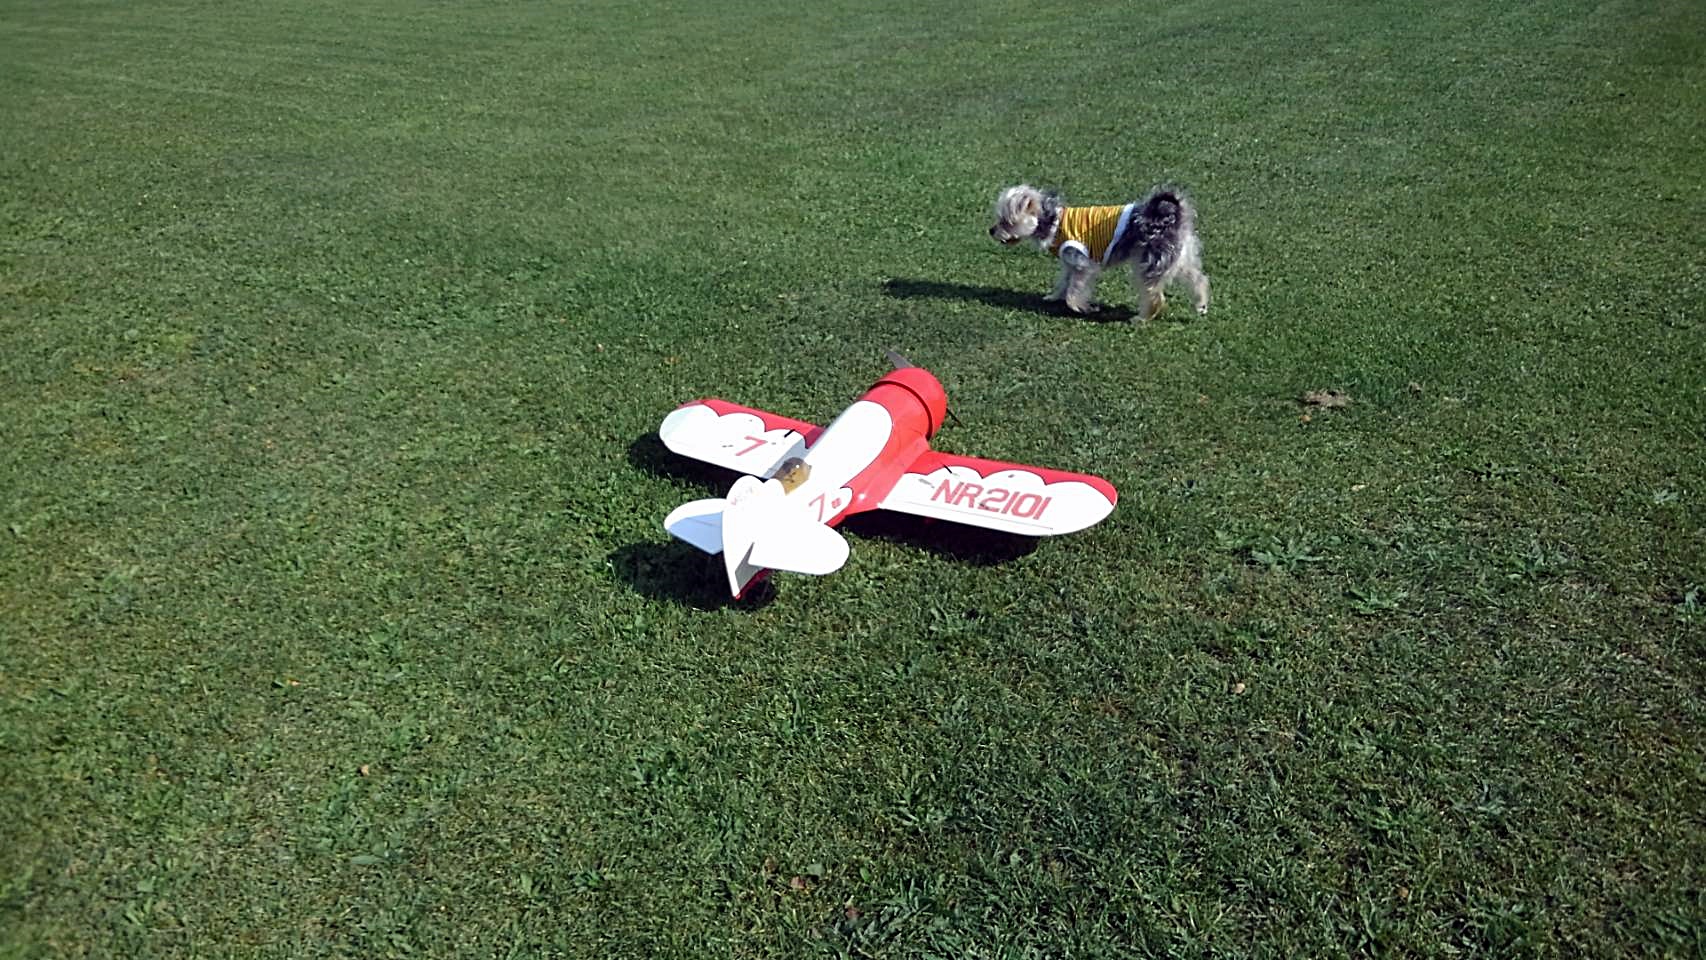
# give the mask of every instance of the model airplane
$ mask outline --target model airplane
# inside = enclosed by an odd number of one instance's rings
[[[726,497],[691,501],[673,510],[664,521],[668,533],[708,553],[723,553],[731,594],[738,598],[772,569],[820,576],[838,570],[849,557],[849,545],[833,527],[852,514],[879,508],[1030,536],[1055,535],[1079,531],[1107,517],[1118,499],[1114,486],[1098,477],[931,451],[928,441],[942,426],[947,407],[945,391],[934,375],[891,354],[896,366],[825,428],[711,398],[685,404],[665,417],[658,434],[673,452],[743,473]]]

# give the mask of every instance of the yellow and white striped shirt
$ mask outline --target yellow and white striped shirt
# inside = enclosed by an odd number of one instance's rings
[[[1083,248],[1091,259],[1099,262],[1103,260],[1108,250],[1124,231],[1128,218],[1128,213],[1135,204],[1085,207],[1066,207],[1061,210],[1059,225],[1048,251],[1058,256],[1067,243],[1076,243]]]

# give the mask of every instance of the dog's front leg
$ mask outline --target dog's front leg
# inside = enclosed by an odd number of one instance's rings
[[[1061,252],[1060,256],[1063,266],[1063,278],[1066,287],[1065,300],[1068,307],[1075,313],[1086,314],[1096,310],[1092,300],[1099,270],[1098,265],[1082,250],[1069,246]]]
[[[1098,272],[1094,266],[1079,271],[1075,271],[1070,281],[1066,299],[1067,306],[1076,313],[1085,314],[1096,312],[1099,308],[1093,299],[1097,282]]]
[[[1073,272],[1071,268],[1063,264],[1057,281],[1053,289],[1044,299],[1048,302],[1058,302],[1066,296]]]

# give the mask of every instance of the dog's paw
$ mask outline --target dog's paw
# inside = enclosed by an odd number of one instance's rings
[[[1044,302],[1058,302],[1064,299],[1064,294],[1055,292],[1050,292],[1043,297]]]
[[[1101,311],[1102,305],[1098,303],[1076,303],[1068,301],[1067,306],[1073,313],[1084,316],[1088,316],[1093,315]]]

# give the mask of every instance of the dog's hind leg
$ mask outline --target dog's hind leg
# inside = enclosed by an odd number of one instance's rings
[[[1187,236],[1179,266],[1179,275],[1189,286],[1196,312],[1200,315],[1207,315],[1210,303],[1210,288],[1209,279],[1202,268],[1200,242],[1194,233]]]
[[[1209,277],[1198,267],[1192,267],[1187,276],[1187,280],[1190,286],[1196,311],[1200,315],[1207,315],[1210,303],[1210,290]]]
[[[1170,274],[1149,275],[1141,264],[1133,264],[1131,278],[1134,290],[1140,299],[1137,312],[1133,318],[1134,322],[1151,320],[1162,312],[1166,305],[1164,289],[1170,278]]]
[[[1140,288],[1141,300],[1136,319],[1147,321],[1157,316],[1165,309],[1166,303],[1161,281],[1157,280],[1153,285],[1140,281]]]

